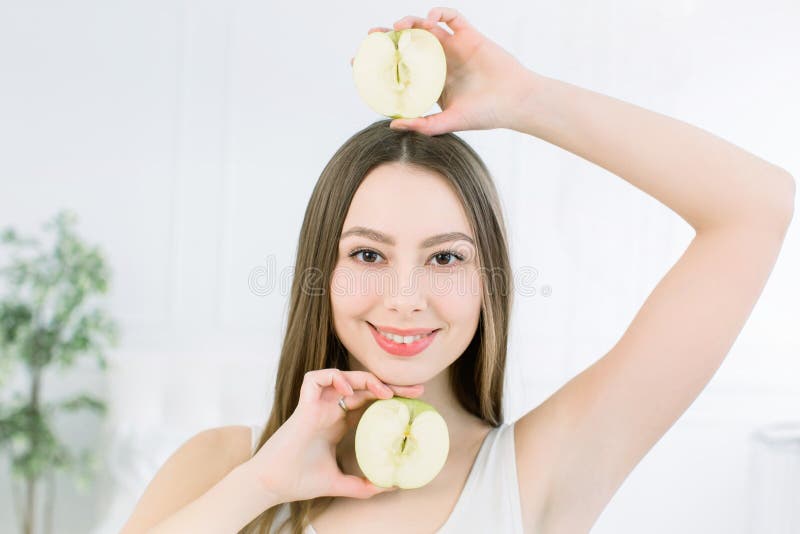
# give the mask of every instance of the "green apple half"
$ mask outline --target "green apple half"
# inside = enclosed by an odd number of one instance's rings
[[[376,112],[392,118],[414,118],[422,116],[440,98],[446,78],[446,60],[444,51],[437,37],[427,30],[415,28],[396,31],[382,32],[372,32],[363,40],[353,60],[353,77],[358,92],[363,101]]]
[[[443,467],[449,454],[449,432],[444,418],[429,404],[419,400],[396,396],[391,399],[377,400],[366,409],[359,421],[355,437],[355,451],[358,464],[365,476],[376,486],[385,487],[397,486],[402,489],[414,489],[425,485],[435,478]]]

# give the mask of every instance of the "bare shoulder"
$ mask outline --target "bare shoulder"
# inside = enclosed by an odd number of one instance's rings
[[[230,425],[203,430],[186,440],[164,463],[147,486],[120,534],[132,534],[142,532],[166,518],[202,495],[235,468],[250,459],[251,441],[251,428],[245,425]]]
[[[212,429],[219,433],[218,439],[222,442],[231,455],[231,458],[234,463],[234,467],[250,459],[251,455],[252,437],[252,428],[245,425],[230,425]]]

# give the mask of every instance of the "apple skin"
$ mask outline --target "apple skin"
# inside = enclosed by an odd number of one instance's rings
[[[359,466],[367,479],[380,488],[396,486],[402,489],[414,489],[424,486],[436,477],[446,463],[450,446],[449,433],[446,422],[433,406],[421,400],[396,396],[390,399],[377,400],[368,407],[359,421],[355,437],[355,453]]]
[[[438,101],[443,90],[447,71],[445,53],[437,37],[427,30],[416,28],[384,32],[371,32],[362,42],[354,58],[352,71],[354,80],[359,96],[370,108],[382,115],[392,118],[419,118]]]

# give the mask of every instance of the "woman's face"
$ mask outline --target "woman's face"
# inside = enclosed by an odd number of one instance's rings
[[[434,172],[398,163],[379,165],[369,173],[356,192],[346,216],[338,248],[338,256],[331,283],[331,298],[335,332],[350,354],[351,369],[366,369],[385,382],[401,385],[425,383],[437,375],[459,357],[472,340],[479,322],[482,290],[476,247],[465,212],[458,198],[445,178]],[[378,341],[373,325],[385,328],[438,330],[427,347],[412,356],[395,355]],[[440,240],[430,239],[443,234],[452,234]]]

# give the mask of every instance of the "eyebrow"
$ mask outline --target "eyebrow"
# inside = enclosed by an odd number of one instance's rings
[[[349,229],[341,235],[340,240],[352,235],[366,238],[371,240],[388,244],[393,246],[397,243],[393,238],[376,230],[361,226],[357,226]],[[431,236],[420,243],[420,249],[428,248],[440,244],[461,239],[470,243],[474,246],[475,244],[473,239],[467,235],[461,232],[450,232]]]

